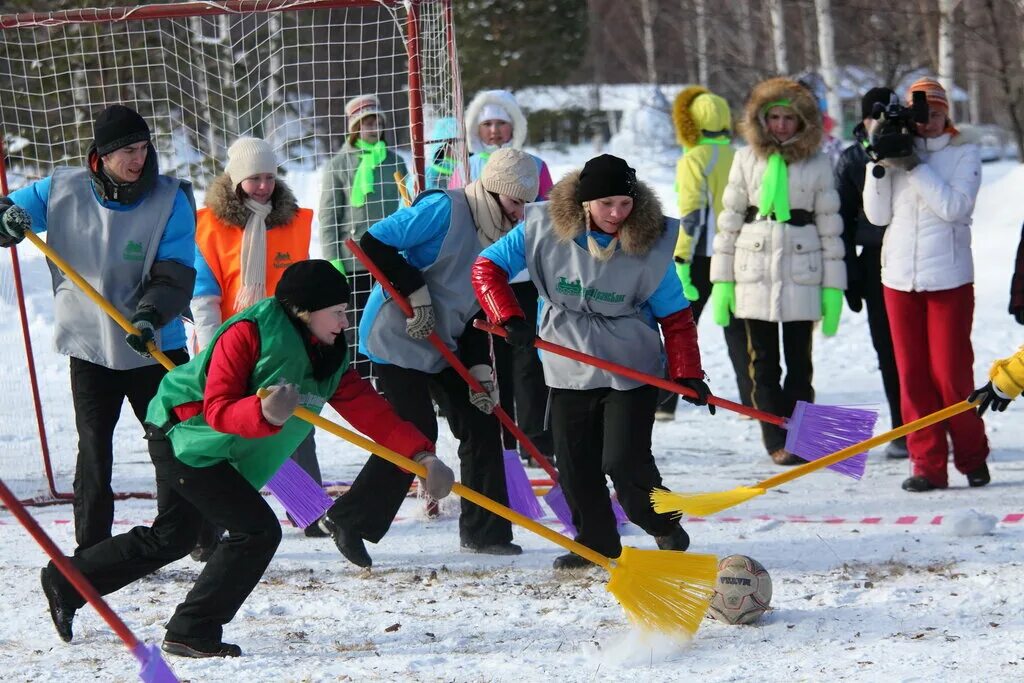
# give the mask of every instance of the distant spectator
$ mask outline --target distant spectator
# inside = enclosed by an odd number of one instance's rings
[[[1017,249],[1015,269],[1011,285],[1011,289],[1009,309],[1010,314],[1013,315],[1018,324],[1024,325],[1024,226],[1022,226],[1022,235]]]

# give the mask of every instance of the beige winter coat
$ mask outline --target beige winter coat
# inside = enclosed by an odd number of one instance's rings
[[[822,314],[821,291],[823,287],[846,289],[846,275],[838,194],[835,188],[831,164],[827,156],[818,151],[821,138],[820,116],[813,98],[804,88],[786,79],[776,78],[756,85],[746,108],[742,129],[749,145],[736,153],[723,199],[724,209],[719,218],[710,275],[712,282],[735,282],[737,318],[779,322],[820,320]],[[790,210],[804,210],[813,213],[813,223],[799,227],[765,218],[746,223],[745,217],[748,207],[758,205],[763,177],[769,154],[779,151],[787,162]],[[767,135],[761,121],[760,111],[765,104],[787,98],[803,122],[803,128],[786,144],[780,145]]]

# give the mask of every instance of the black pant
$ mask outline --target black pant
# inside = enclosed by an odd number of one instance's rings
[[[230,465],[226,463],[195,469],[177,459],[170,444],[159,431],[149,428],[149,453],[156,472],[158,514],[151,527],[138,526],[129,531],[79,551],[71,561],[102,595],[109,594],[187,555],[194,546],[200,523],[204,519],[220,527],[230,529],[229,535],[220,542],[191,589],[166,626],[168,635],[221,640],[224,624],[229,622],[259,581],[272,558],[281,539],[281,528],[276,515],[261,495]],[[78,608],[85,603],[67,581],[60,578],[61,592]]]
[[[749,364],[748,347],[745,325],[731,317],[729,324],[723,330],[729,356],[735,374],[740,402],[744,405],[751,406],[752,383],[749,374]],[[699,322],[704,307],[709,302],[713,285],[710,279],[710,268],[711,258],[704,256],[694,256],[691,265],[691,281],[698,290],[699,294],[698,300],[691,303],[694,320]],[[660,390],[658,410],[674,413],[678,404],[679,394]]]
[[[364,379],[370,379],[372,370],[370,360],[358,352],[358,329],[366,304],[375,281],[372,275],[365,271],[349,272],[348,279],[352,292],[349,310],[350,327],[345,332],[350,351],[351,365]]]
[[[885,393],[889,406],[893,429],[903,424],[900,397],[900,389],[891,333],[881,283],[881,248],[864,247],[858,258],[863,278],[862,287],[862,294],[866,307],[871,338],[877,355]]]
[[[619,501],[630,520],[654,536],[668,535],[679,525],[670,515],[654,513],[649,495],[654,488],[664,488],[651,448],[654,409],[657,399],[657,389],[648,385],[626,391],[603,388],[587,390],[551,389],[551,420],[561,484],[577,530],[577,541],[609,557],[618,557],[621,553],[621,545],[607,490],[606,477],[611,478]]]
[[[550,432],[544,425],[548,391],[545,381],[539,356],[535,348],[519,349],[512,346],[495,337],[493,351],[502,408],[509,414],[542,454],[550,457],[554,451]],[[527,281],[511,285],[528,323],[536,327],[538,293],[534,283]],[[506,449],[517,449],[517,443],[511,432],[503,428],[503,443]]]
[[[111,485],[113,461],[113,434],[126,397],[141,424],[144,420],[149,403],[155,395],[166,370],[158,364],[127,370],[115,370],[73,357],[70,361],[70,381],[79,441],[74,484],[74,511],[76,539],[79,551],[110,537],[114,511],[114,497]],[[176,365],[187,362],[189,358],[185,348],[165,352]]]
[[[431,401],[431,396],[444,411],[450,428],[459,442],[460,482],[499,503],[508,505],[499,425],[495,417],[484,414],[470,404],[468,386],[450,366],[435,375],[391,365],[375,364],[374,369],[381,391],[399,416],[415,425],[429,439],[436,442],[438,431],[437,419]],[[331,520],[375,544],[385,535],[394,519],[411,484],[413,475],[373,455],[364,466],[348,491],[336,501],[328,512]],[[460,538],[463,542],[481,545],[509,543],[512,538],[511,523],[463,499],[461,503]]]
[[[750,374],[753,380],[753,403],[755,408],[783,417],[790,416],[798,400],[814,402],[813,379],[812,342],[813,321],[796,321],[780,323],[748,319],[742,321],[746,327],[750,352]],[[761,426],[764,446],[769,453],[785,447],[786,430],[778,426],[762,422]],[[779,341],[779,329],[781,325],[783,352],[786,365],[786,376],[783,383]]]

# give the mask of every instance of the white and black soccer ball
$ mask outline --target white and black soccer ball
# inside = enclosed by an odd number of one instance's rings
[[[769,607],[772,595],[772,582],[767,570],[754,559],[741,555],[730,555],[719,562],[715,591],[711,601],[708,613],[716,620],[733,625],[754,623]]]

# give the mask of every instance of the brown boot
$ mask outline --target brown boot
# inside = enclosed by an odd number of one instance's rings
[[[771,458],[775,464],[783,466],[791,466],[799,464],[803,461],[798,457],[787,451],[783,447],[770,453]]]

